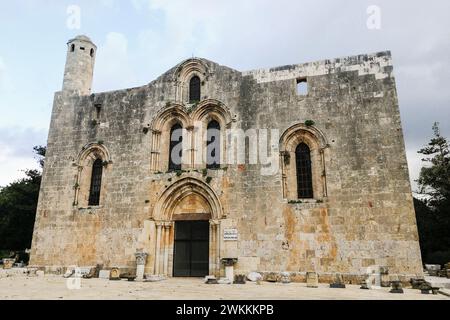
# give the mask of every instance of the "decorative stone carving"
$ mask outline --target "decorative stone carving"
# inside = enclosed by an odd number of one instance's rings
[[[144,279],[145,266],[148,254],[144,252],[136,252],[135,254],[137,267],[136,270],[136,280],[139,281],[143,281]]]
[[[148,254],[144,252],[136,252],[135,255],[136,259],[136,263],[139,267],[139,265],[144,265],[145,267],[146,261]]]
[[[222,264],[226,267],[229,266],[233,266],[237,263],[238,259],[236,258],[222,258],[221,260]]]
[[[286,272],[282,272],[280,275],[280,282],[284,284],[292,283],[291,282],[291,278],[290,273]]]
[[[15,259],[10,259],[7,258],[3,259],[3,268],[6,269],[12,269],[15,262]]]
[[[115,280],[113,281],[120,280],[121,280],[120,275],[120,269],[116,267],[115,267],[111,269],[110,274],[109,280]]]
[[[225,269],[225,274],[227,279],[231,282],[235,281],[234,280],[234,265],[237,263],[238,259],[236,258],[222,258],[221,261],[223,265],[224,263]]]

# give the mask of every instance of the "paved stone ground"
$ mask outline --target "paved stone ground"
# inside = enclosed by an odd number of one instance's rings
[[[405,289],[405,294],[389,294],[387,287],[379,290],[361,290],[358,286],[350,285],[345,289],[330,289],[326,284],[321,284],[319,288],[307,288],[305,283],[297,283],[285,284],[264,282],[261,286],[251,282],[244,285],[204,285],[202,279],[169,279],[161,282],[151,283],[143,283],[123,281],[112,281],[100,279],[81,279],[81,290],[68,290],[66,280],[60,276],[46,276],[44,277],[14,277],[0,278],[0,300],[7,299],[45,299],[58,300],[103,299],[138,300],[142,299],[151,300],[163,299],[168,300],[200,299],[227,300],[243,300],[260,299],[264,300],[293,299],[304,300],[302,299],[379,300],[395,299],[404,300],[450,300],[450,298],[443,295],[422,295],[419,290]]]
[[[445,278],[441,277],[437,277],[427,276],[426,275],[425,280],[428,282],[434,287],[438,287],[448,289],[450,289],[450,279]]]

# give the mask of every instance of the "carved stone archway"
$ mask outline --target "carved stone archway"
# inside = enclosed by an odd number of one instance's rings
[[[153,209],[152,218],[155,223],[155,244],[151,251],[154,252],[154,260],[153,274],[169,276],[173,275],[174,227],[175,220],[209,220],[210,225],[209,240],[209,273],[219,275],[220,271],[220,237],[221,233],[220,222],[223,216],[223,209],[219,200],[215,192],[209,185],[202,181],[189,177],[187,177],[179,180],[163,191]]]

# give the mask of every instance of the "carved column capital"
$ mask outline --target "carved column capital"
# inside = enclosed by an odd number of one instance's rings
[[[211,221],[210,219],[210,224],[214,226],[219,225],[220,225],[220,220],[216,219],[212,219]]]
[[[145,265],[148,254],[144,252],[136,252],[135,254],[136,260],[136,264],[139,265]]]
[[[173,223],[171,222],[165,221],[167,222],[163,222],[163,226],[167,229],[170,229],[173,225]]]
[[[155,221],[155,223],[156,227],[160,227],[159,228],[165,225],[163,224],[166,222],[162,221]]]

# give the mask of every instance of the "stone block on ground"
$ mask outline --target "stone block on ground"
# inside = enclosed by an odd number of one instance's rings
[[[4,259],[3,260],[3,267],[5,270],[12,269],[14,265],[15,261],[15,259],[10,259],[6,258]]]
[[[398,294],[403,294],[404,292],[403,290],[401,281],[396,280],[391,282],[391,290],[388,292]]]
[[[247,279],[252,282],[257,282],[258,280],[262,280],[263,278],[261,274],[257,272],[251,272],[247,275]]]
[[[360,289],[370,290],[371,289],[371,285],[369,281],[367,280],[369,279],[364,279],[363,281],[362,279],[360,286],[361,284]]]
[[[218,280],[218,283],[221,284],[231,284],[232,282],[227,278],[220,278],[222,279]]]
[[[410,283],[412,287],[412,289],[416,289],[418,290],[422,284],[426,282],[425,279],[421,278],[411,278],[410,281]]]
[[[207,276],[205,278],[205,284],[218,284],[218,281],[215,276],[211,275]]]
[[[109,279],[110,277],[110,271],[108,270],[100,270],[99,274],[99,278],[102,279]]]
[[[440,269],[441,271],[441,266],[437,264],[425,264],[425,268],[429,275],[432,276],[438,276],[439,274]]]
[[[346,288],[346,286],[344,282],[342,274],[337,273],[335,276],[334,281],[334,282],[330,284],[330,288]]]
[[[318,288],[319,280],[318,281],[318,276],[316,272],[307,272],[306,277],[306,281],[308,289],[309,288]]]
[[[291,277],[289,272],[282,272],[280,275],[280,282],[286,284],[291,283]]]
[[[233,284],[246,284],[246,276],[242,274],[237,274],[239,275],[235,275],[234,279]]]
[[[265,281],[270,282],[277,282],[278,280],[278,274],[274,272],[272,272],[268,273],[265,277]]]
[[[115,267],[111,269],[110,274],[109,280],[118,281],[116,280],[121,280],[120,275],[120,269],[116,267]]]

